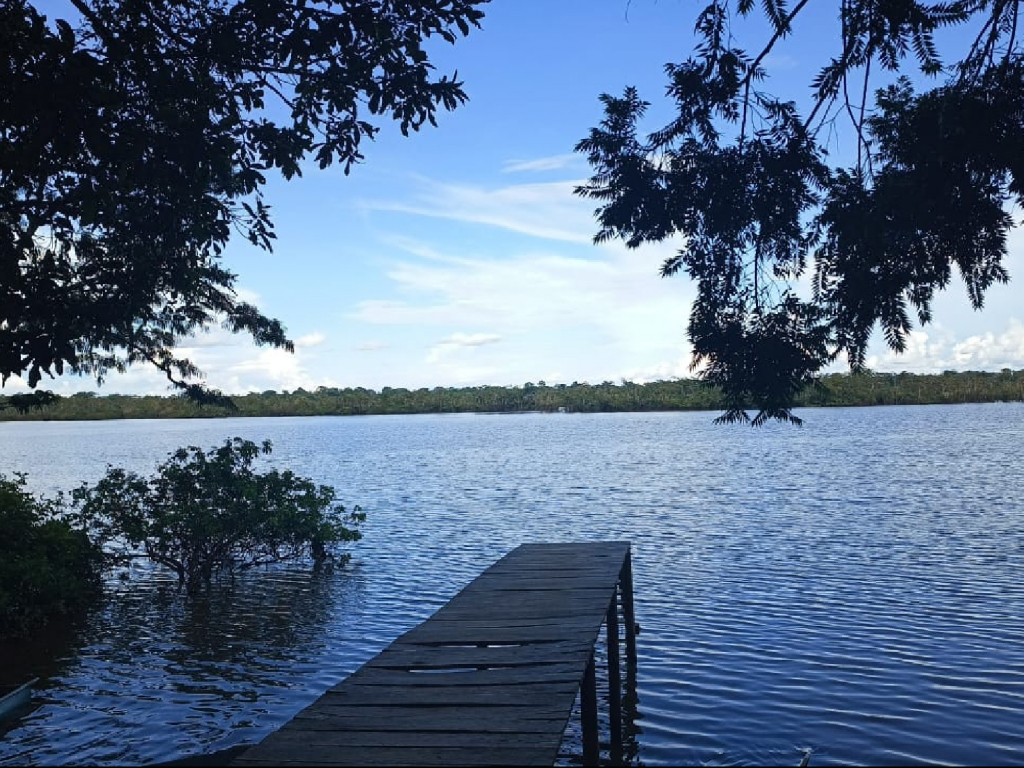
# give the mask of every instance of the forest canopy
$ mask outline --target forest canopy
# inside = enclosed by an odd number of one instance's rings
[[[575,148],[588,156],[594,175],[576,193],[598,202],[596,242],[621,237],[630,248],[677,237],[683,244],[661,267],[663,277],[685,272],[698,289],[687,328],[695,371],[722,390],[725,412],[720,421],[800,420],[790,410],[798,396],[828,364],[845,358],[853,372],[864,369],[869,338],[877,327],[891,349],[902,353],[914,318],[923,325],[932,320],[932,300],[958,270],[974,309],[982,309],[988,287],[1006,281],[1007,235],[1015,223],[1008,208],[1024,201],[1024,62],[1018,30],[1019,3],[1012,0],[960,0],[925,4],[914,0],[845,0],[835,3],[834,52],[815,73],[808,75],[806,105],[780,98],[769,91],[770,56],[783,38],[802,39],[796,25],[808,2],[715,0],[695,14],[696,47],[691,58],[665,66],[673,119],[651,132],[639,128],[650,104],[631,86],[618,96],[603,94],[604,119]],[[741,21],[762,20],[768,32],[749,49],[742,47]],[[968,42],[962,50],[941,51],[937,36],[953,31]],[[850,139],[845,152],[830,154],[827,145],[841,128]]]
[[[22,412],[5,406],[4,398],[0,396],[0,420],[84,420],[152,418],[213,418],[229,416],[330,416],[444,413],[569,413],[722,410],[724,401],[722,391],[695,378],[673,380],[556,384],[527,382],[519,386],[435,387],[414,389],[385,387],[381,389],[320,387],[314,390],[274,391],[232,395],[233,409],[196,403],[182,397],[110,395],[83,392],[59,399],[45,409]],[[999,372],[971,371],[930,374],[869,372],[827,374],[799,393],[794,404],[803,407],[976,403],[1024,401],[1024,370],[1005,369]]]

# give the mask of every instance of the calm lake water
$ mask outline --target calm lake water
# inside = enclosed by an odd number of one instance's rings
[[[149,473],[176,446],[211,447],[232,436],[274,441],[273,463],[337,488],[340,502],[363,505],[369,518],[349,569],[324,578],[298,568],[280,568],[246,576],[190,603],[166,579],[150,576],[112,585],[110,596],[83,627],[24,656],[0,658],[5,676],[40,675],[40,705],[0,739],[0,764],[135,764],[156,762],[257,741],[436,609],[493,561],[524,541],[631,539],[633,546],[639,649],[637,762],[646,765],[797,765],[809,749],[811,765],[1024,764],[1024,404],[807,410],[805,427],[714,427],[709,413],[469,415],[0,424],[0,472],[28,471],[33,490],[51,492],[100,478],[108,463]]]

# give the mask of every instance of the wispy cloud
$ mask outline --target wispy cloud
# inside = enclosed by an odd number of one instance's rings
[[[497,343],[502,340],[501,335],[484,333],[468,334],[459,332],[442,339],[433,346],[425,358],[425,362],[429,364],[435,364],[448,357],[460,349],[473,348]]]
[[[380,341],[367,341],[354,346],[356,351],[364,352],[380,350],[388,348],[389,345]]]
[[[572,258],[543,252],[526,254],[503,261],[469,257],[453,258],[446,262],[401,261],[386,273],[405,300],[386,299],[370,300],[359,303],[352,317],[363,322],[386,325],[484,326],[508,331],[543,330],[553,337],[576,325],[591,324],[623,329],[638,322],[651,322],[646,335],[655,337],[664,326],[680,322],[672,331],[681,331],[684,320],[678,311],[688,305],[689,284],[686,280],[664,281],[657,276],[658,258],[608,249],[598,259]]]
[[[789,54],[772,52],[763,58],[762,64],[765,69],[771,72],[791,71],[798,68],[800,64],[799,60],[795,57]]]
[[[474,185],[442,183],[421,179],[419,192],[406,201],[383,200],[364,201],[363,205],[372,210],[393,211],[472,223],[485,224],[540,238],[578,243],[590,243],[596,229],[590,205],[573,194],[573,190],[581,181],[567,180],[545,183],[511,185],[490,189]]]
[[[572,153],[573,154],[562,154],[528,160],[512,160],[506,161],[502,168],[502,173],[531,172],[537,172],[563,169],[581,163],[580,155]]]
[[[321,345],[326,340],[326,336],[322,333],[318,332],[307,334],[295,339],[294,342],[295,347],[300,348],[307,348]]]
[[[495,343],[501,341],[501,336],[494,334],[488,334],[480,333],[474,334],[456,333],[448,337],[439,341],[438,345],[444,345],[472,347]]]

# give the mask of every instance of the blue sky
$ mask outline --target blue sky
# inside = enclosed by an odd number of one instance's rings
[[[691,28],[698,4],[683,0],[497,0],[485,8],[484,26],[453,46],[440,43],[431,48],[441,74],[457,69],[471,101],[440,117],[438,126],[403,138],[395,126],[385,125],[376,141],[365,146],[366,162],[346,177],[337,167],[320,172],[311,164],[301,179],[273,181],[266,190],[279,235],[272,255],[235,241],[226,252],[226,264],[238,274],[239,294],[283,322],[297,345],[295,354],[255,347],[247,337],[215,329],[182,348],[207,374],[207,383],[229,393],[319,387],[419,387],[662,379],[690,375],[685,326],[694,289],[687,277],[660,278],[657,267],[676,248],[671,242],[628,251],[620,242],[594,246],[593,203],[574,196],[571,189],[589,176],[589,167],[572,148],[601,118],[598,96],[633,84],[649,102],[652,129],[668,116],[663,65],[689,56],[694,42]],[[958,281],[935,301],[935,323],[913,333],[907,353],[896,357],[877,339],[868,365],[879,370],[912,371],[1024,368],[1024,315],[1015,282],[991,289],[984,312],[973,312]],[[824,3],[798,20],[794,35],[775,47],[768,90],[801,100],[812,75],[839,43],[833,3]],[[68,377],[41,384],[59,392],[168,393],[165,379],[142,367],[127,374],[109,376],[101,389],[89,378]],[[1017,280],[1024,271],[1024,236],[1015,231],[1007,266]],[[759,48],[765,38],[754,31],[740,42],[749,50]],[[4,391],[24,388],[13,380]],[[842,127],[835,148],[842,151]]]

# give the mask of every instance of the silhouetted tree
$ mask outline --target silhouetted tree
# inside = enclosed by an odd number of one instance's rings
[[[599,202],[597,242],[620,236],[631,247],[679,235],[684,245],[661,266],[664,277],[685,269],[699,289],[687,328],[695,369],[724,392],[726,411],[719,421],[748,421],[748,407],[756,407],[755,426],[770,418],[800,422],[789,410],[795,398],[823,367],[845,353],[854,372],[863,368],[869,337],[877,323],[892,350],[903,351],[913,312],[922,324],[930,321],[933,295],[949,283],[954,265],[963,277],[973,306],[981,309],[987,288],[1008,278],[1003,262],[1012,221],[1006,205],[1024,199],[1024,61],[1017,33],[1020,4],[1014,0],[959,0],[931,3],[908,0],[842,0],[836,4],[836,54],[808,83],[812,97],[804,110],[763,90],[770,55],[808,2],[714,0],[696,15],[696,53],[684,62],[665,66],[676,114],[667,125],[643,137],[638,127],[648,105],[632,87],[619,96],[601,95],[606,117],[576,148],[588,156],[595,174],[576,192]],[[739,20],[763,15],[769,32],[752,54],[740,47]],[[957,28],[967,38],[958,58],[943,63],[934,36],[942,28]],[[824,142],[834,137],[838,118],[853,125],[844,166],[828,157]],[[809,297],[798,293],[796,282],[814,263]],[[918,92],[906,74],[916,67],[930,85]]]
[[[173,352],[181,337],[220,321],[233,332],[248,331],[257,343],[293,349],[282,325],[234,295],[234,275],[221,265],[221,254],[234,230],[268,251],[275,234],[262,191],[269,172],[278,171],[287,179],[301,174],[303,160],[311,156],[321,168],[340,162],[346,173],[363,158],[360,143],[380,130],[374,118],[393,118],[404,135],[434,121],[438,109],[452,110],[467,98],[457,74],[436,76],[422,43],[435,36],[452,43],[481,22],[483,0],[69,0],[63,15],[48,18],[29,0],[0,2],[0,382],[19,374],[35,389],[45,374],[89,373],[101,381],[106,373],[146,361],[158,367],[176,387],[195,398],[216,397],[195,383],[200,371]]]

